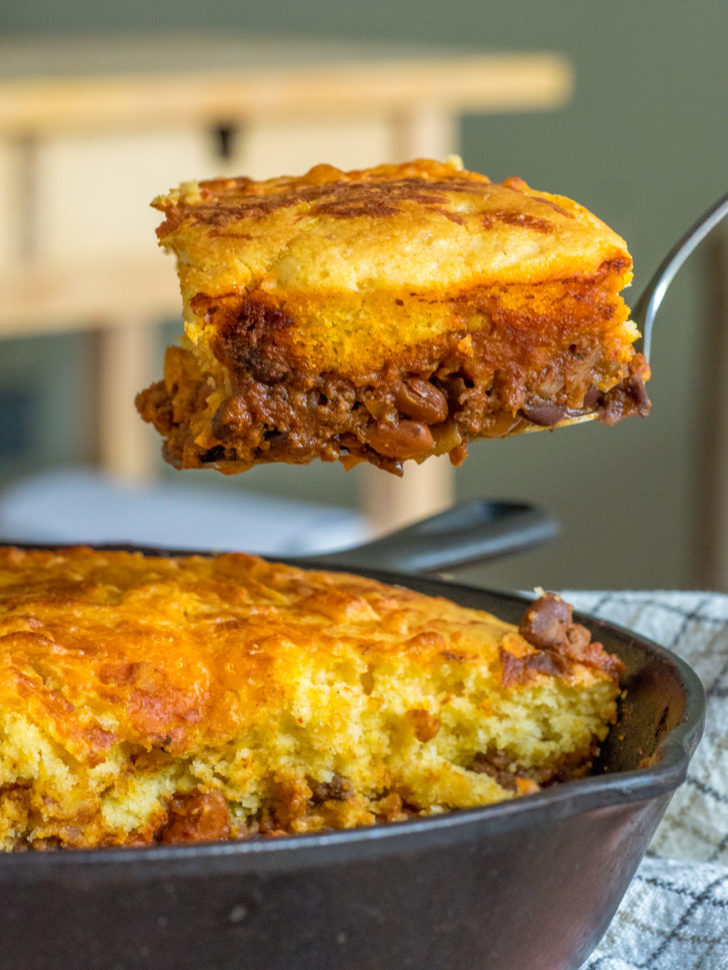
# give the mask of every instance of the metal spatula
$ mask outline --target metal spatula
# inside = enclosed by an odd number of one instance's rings
[[[631,313],[631,318],[642,334],[642,344],[640,349],[648,360],[650,356],[652,330],[655,317],[665,294],[672,280],[685,261],[702,240],[728,215],[728,192],[711,206],[677,242],[657,268]]]

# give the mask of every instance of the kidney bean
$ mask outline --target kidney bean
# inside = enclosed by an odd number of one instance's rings
[[[378,424],[367,430],[365,442],[376,451],[385,456],[395,458],[409,458],[425,454],[431,450],[434,444],[434,440],[430,431],[424,424],[414,421],[404,419],[395,424]]]
[[[538,403],[540,404],[527,405],[522,408],[520,413],[524,415],[528,420],[534,424],[545,427],[552,427],[565,417],[567,410],[566,406],[552,403]]]
[[[448,405],[445,395],[434,385],[429,381],[419,378],[409,378],[401,383],[394,395],[394,400],[398,409],[408,417],[426,424],[436,424],[446,420],[448,413]]]

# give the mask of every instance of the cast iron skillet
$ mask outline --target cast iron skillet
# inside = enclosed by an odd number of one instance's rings
[[[619,904],[674,790],[681,784],[702,730],[705,694],[697,677],[684,662],[655,644],[611,624],[579,615],[600,642],[624,659],[626,695],[594,776],[504,803],[427,818],[346,831],[219,844],[19,854],[0,856],[0,966],[7,970],[331,970],[576,970],[595,947]],[[351,551],[325,563],[329,568],[349,567],[367,575],[498,614],[517,623],[528,599],[376,568]],[[473,558],[471,536],[487,514],[504,526],[497,510],[477,502],[454,530],[465,543],[449,562]],[[430,522],[415,529],[416,535],[439,530]],[[400,549],[397,567],[412,567]],[[434,556],[423,567],[434,569]]]

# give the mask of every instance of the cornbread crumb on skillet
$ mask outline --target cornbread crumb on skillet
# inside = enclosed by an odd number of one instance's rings
[[[240,554],[215,557],[159,558],[121,551],[4,549],[0,549],[0,842],[4,851],[205,841],[345,828],[480,805],[535,791],[539,786],[585,774],[616,713],[620,661],[595,644],[559,598],[547,594],[528,608],[519,629],[483,612],[348,574],[306,571]]]
[[[632,348],[638,334],[620,292],[632,279],[632,262],[625,241],[576,201],[532,189],[518,177],[496,184],[452,158],[444,163],[426,160],[348,172],[322,164],[302,176],[255,181],[244,177],[186,183],[153,201],[166,217],[157,232],[162,245],[176,254],[187,337],[167,351],[163,379],[138,395],[137,407],[165,438],[165,458],[180,468],[208,466],[233,474],[261,462],[341,461],[348,467],[365,460],[400,475],[403,461],[448,453],[454,465],[464,461],[469,440],[496,437],[596,416],[607,424],[650,409],[643,383],[649,376],[647,361]]]

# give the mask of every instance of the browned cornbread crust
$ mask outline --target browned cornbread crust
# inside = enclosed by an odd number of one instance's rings
[[[352,827],[484,804],[537,790],[540,785],[585,774],[615,715],[621,665],[572,620],[570,608],[556,597],[544,597],[528,609],[520,630],[483,612],[348,574],[306,571],[244,555],[174,558],[81,548],[53,551],[1,548],[0,553],[0,851],[212,840]]]
[[[638,335],[619,292],[631,281],[631,259],[623,240],[576,202],[533,190],[516,177],[497,184],[452,162],[421,161],[348,173],[320,165],[303,176],[258,182],[242,178],[193,183],[154,201],[167,216],[157,232],[162,244],[177,253],[188,341],[167,351],[164,380],[138,396],[139,411],[166,437],[165,456],[178,467],[212,466],[231,473],[264,461],[308,462],[316,457],[352,465],[364,459],[399,474],[404,460],[448,453],[456,465],[464,459],[468,440],[500,436],[594,414],[607,424],[650,408],[642,385],[649,375],[648,363],[631,346]]]

